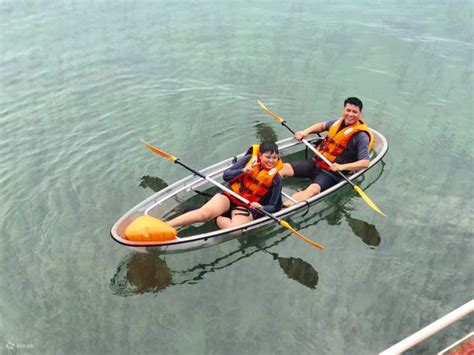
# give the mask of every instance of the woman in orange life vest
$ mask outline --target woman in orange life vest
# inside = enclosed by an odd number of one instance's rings
[[[222,192],[217,194],[199,209],[188,212],[169,221],[168,224],[173,227],[184,226],[195,223],[208,221],[217,217],[216,222],[220,229],[234,227],[249,222],[258,217],[258,209],[264,209],[268,212],[273,213],[281,209],[282,204],[281,195],[282,184],[279,172],[284,165],[279,156],[278,146],[273,142],[264,142],[260,145],[254,145],[245,156],[240,159],[223,173],[223,179],[229,183],[229,188],[251,202],[250,208],[226,192]],[[221,216],[230,210],[230,218]]]
[[[311,178],[312,182],[305,190],[297,192],[292,196],[294,200],[299,201],[305,200],[336,184],[342,179],[336,171],[351,172],[369,167],[370,155],[369,150],[373,147],[374,137],[361,117],[363,104],[356,96],[345,99],[342,117],[338,119],[314,124],[303,131],[295,132],[295,139],[302,140],[312,133],[328,132],[326,137],[316,149],[332,163],[330,167],[316,156],[311,159],[286,163],[280,173],[284,177],[290,176]],[[295,202],[287,201],[284,206],[290,206]]]

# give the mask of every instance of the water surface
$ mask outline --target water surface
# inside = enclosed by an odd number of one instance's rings
[[[215,1],[64,2],[0,2],[0,150],[1,184],[0,226],[2,234],[0,291],[0,345],[6,353],[89,354],[159,353],[164,354],[242,354],[246,353],[375,354],[471,299],[473,292],[473,202],[472,95],[473,64],[472,1],[302,1],[219,2]],[[158,189],[186,175],[186,171],[150,153],[138,141],[143,137],[199,169],[241,152],[264,136],[287,138],[288,132],[265,114],[255,102],[258,98],[298,129],[341,115],[344,98],[357,95],[365,102],[364,114],[369,124],[386,136],[391,146],[382,166],[371,170],[360,184],[388,217],[377,216],[351,189],[344,189],[314,212],[291,221],[306,235],[327,247],[322,253],[277,227],[211,248],[167,257],[143,256],[124,249],[109,238],[110,227],[123,213]],[[472,317],[453,326],[414,349],[413,353],[434,353],[472,330]]]

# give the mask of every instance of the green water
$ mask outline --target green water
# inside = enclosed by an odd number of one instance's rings
[[[473,294],[473,187],[472,110],[473,50],[472,1],[246,1],[118,2],[96,1],[28,1],[0,1],[0,184],[1,188],[0,223],[2,242],[0,257],[0,347],[5,354],[375,354],[471,299]],[[255,100],[260,99],[299,130],[321,120],[339,117],[346,96],[358,96],[365,102],[364,114],[370,126],[385,134],[391,146],[382,166],[369,171],[361,185],[388,217],[376,215],[348,188],[324,203],[323,211],[291,220],[302,232],[327,248],[322,253],[276,227],[208,249],[168,257],[144,256],[127,250],[109,238],[110,227],[123,213],[159,188],[188,174],[184,170],[148,152],[138,140],[142,137],[200,169],[240,152],[264,135],[285,138],[289,133],[261,111]],[[435,353],[473,329],[472,317],[457,323],[413,349],[412,353]]]

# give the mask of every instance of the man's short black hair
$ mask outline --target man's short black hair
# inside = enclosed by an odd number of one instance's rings
[[[351,104],[356,106],[359,107],[359,108],[361,112],[363,108],[363,104],[361,100],[355,97],[348,97],[344,102],[344,108],[347,104]]]
[[[274,154],[279,154],[279,150],[277,145],[275,142],[269,141],[264,141],[266,142],[262,142],[260,146],[260,154],[262,154],[268,152],[271,154],[276,153]]]

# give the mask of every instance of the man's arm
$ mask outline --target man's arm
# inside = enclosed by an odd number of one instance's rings
[[[325,123],[327,122],[319,122],[321,123],[317,123],[309,127],[302,131],[299,131],[295,133],[295,138],[299,140],[300,141],[305,138],[309,135],[313,133],[320,133],[324,131],[325,131]]]
[[[334,163],[331,168],[332,171],[340,171],[342,170],[355,171],[367,168],[370,162],[369,141],[369,136],[363,132],[359,132],[352,137],[350,143],[357,152],[357,161],[351,163],[341,164]]]
[[[365,159],[361,160],[359,160],[355,162],[343,164],[333,163],[331,167],[330,166],[331,171],[341,171],[345,170],[350,171],[356,171],[367,168],[369,165],[370,161]]]

